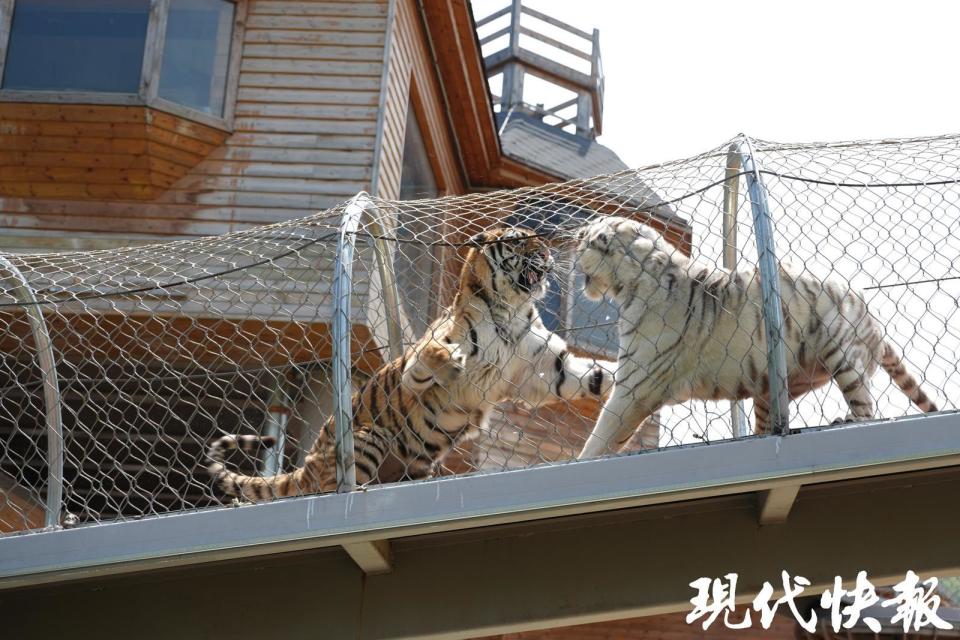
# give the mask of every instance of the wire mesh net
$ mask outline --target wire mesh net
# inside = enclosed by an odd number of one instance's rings
[[[713,313],[735,328],[762,312],[759,297],[725,305],[721,284],[736,283],[725,263],[750,282],[759,281],[752,201],[743,186],[747,171],[728,171],[730,144],[692,158],[591,179],[502,192],[399,202],[368,199],[356,230],[350,299],[349,363],[355,397],[350,408],[356,478],[360,485],[520,467],[572,459],[582,451],[602,405],[628,386],[624,366],[634,356],[620,333],[650,334],[628,299],[632,284],[607,281],[604,299],[590,299],[584,266],[589,224],[615,216],[641,223],[694,276],[676,316],[658,318],[661,335],[643,335],[652,346],[633,367],[648,377],[671,335],[694,362],[671,361],[661,382],[669,388],[641,430],[637,412],[618,413],[620,440],[603,451],[646,449],[721,440],[757,431],[755,404],[746,389],[763,389],[767,349],[762,330],[741,331],[736,348],[693,300],[714,300]],[[224,236],[85,253],[8,255],[1,266],[0,533],[41,528],[54,483],[64,497],[52,518],[61,524],[94,523],[227,504],[235,495],[254,500],[337,489],[333,375],[336,262],[344,217],[356,201],[303,219]],[[884,343],[891,345],[930,400],[949,410],[958,389],[960,273],[957,268],[960,137],[803,146],[750,141],[759,177],[766,186],[778,257],[813,283],[833,282],[840,297],[864,301]],[[840,383],[840,367],[816,349],[812,316],[824,321],[830,308],[803,316],[784,299],[787,359],[796,369],[806,348],[812,390],[790,395],[790,428],[826,425],[853,408]],[[870,386],[871,417],[885,420],[918,411],[882,369]],[[739,362],[739,375],[720,378],[717,347]],[[854,332],[865,321],[848,307],[837,313]],[[626,243],[616,259],[646,268]],[[737,397],[743,412],[739,433],[731,425]],[[701,378],[679,390],[694,363]],[[669,295],[674,282],[660,273],[658,282]],[[43,363],[46,333],[53,365]],[[644,297],[639,308],[664,312]],[[843,343],[841,353],[864,347]],[[786,275],[782,291],[795,291]]]

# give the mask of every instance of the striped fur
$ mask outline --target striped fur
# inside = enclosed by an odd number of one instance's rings
[[[554,263],[546,244],[524,229],[495,229],[474,238],[461,273],[459,290],[452,304],[404,356],[381,367],[353,397],[353,422],[357,483],[430,477],[450,451],[483,429],[495,404],[506,400],[537,406],[556,401],[602,396],[612,388],[614,363],[602,363],[570,354],[563,339],[545,329],[534,303],[546,293],[546,277]],[[252,500],[333,491],[336,487],[333,418],[329,418],[302,468],[270,477],[246,476],[227,469],[223,459],[230,449],[253,450],[260,441],[259,437],[227,435],[209,446],[209,472],[227,494]],[[389,455],[401,460],[400,470],[388,476],[381,466]]]
[[[620,308],[620,342],[615,386],[579,458],[591,457],[616,448],[629,439],[637,425],[660,407],[689,400],[754,399],[757,433],[769,432],[769,381],[760,284],[757,270],[728,271],[693,261],[671,247],[658,232],[641,223],[618,217],[604,217],[582,227],[578,233],[578,261],[586,277],[586,295],[595,299],[610,296]],[[904,367],[896,349],[885,340],[883,328],[870,313],[861,295],[839,279],[819,280],[804,270],[781,263],[779,273],[783,310],[789,393],[793,398],[834,380],[841,389],[849,409],[845,420],[864,420],[875,416],[869,381],[879,365],[922,412],[938,410]]]

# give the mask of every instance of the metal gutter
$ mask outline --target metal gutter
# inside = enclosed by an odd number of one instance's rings
[[[875,423],[807,430],[784,436],[757,437],[572,463],[544,465],[516,471],[449,477],[430,481],[392,484],[351,493],[301,497],[256,505],[213,509],[64,530],[16,535],[0,539],[0,589],[108,574],[138,571],[304,549],[441,532],[765,490],[786,484],[811,484],[960,465],[960,413],[950,412]]]

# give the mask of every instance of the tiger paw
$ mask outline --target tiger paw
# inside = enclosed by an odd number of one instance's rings
[[[465,352],[460,349],[459,343],[450,343],[442,346],[446,347],[444,355],[440,359],[434,366],[434,374],[436,382],[442,385],[451,383],[458,379],[465,370],[466,366],[467,356]]]
[[[458,343],[447,343],[431,342],[420,349],[412,360],[408,364],[403,376],[405,386],[415,391],[424,389],[434,384],[446,385],[457,379],[465,371],[466,361],[466,354],[460,350]]]

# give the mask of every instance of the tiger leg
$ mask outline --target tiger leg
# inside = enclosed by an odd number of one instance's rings
[[[419,458],[416,458],[406,464],[404,472],[404,478],[411,480],[427,479],[434,478],[438,473],[438,465],[433,462],[428,462]]]
[[[854,347],[844,349],[834,347],[826,364],[827,370],[833,372],[832,377],[840,389],[848,406],[848,412],[843,420],[837,419],[833,423],[866,420],[874,418],[874,403],[870,390],[870,381],[867,372],[870,367],[867,362],[866,355],[861,349]]]
[[[383,461],[389,450],[389,444],[381,431],[376,429],[362,429],[354,432],[354,454],[356,473],[356,480],[358,485],[364,485],[376,480]]]
[[[660,439],[660,430],[661,426],[659,413],[654,413],[643,421],[637,431],[627,440],[627,444],[633,443],[638,446],[640,450],[644,450],[655,449],[659,447]],[[623,449],[625,445],[619,447]]]
[[[864,376],[862,367],[854,367],[846,365],[833,375],[835,381],[840,388],[848,407],[848,412],[843,421],[849,422],[867,420],[874,418],[874,402],[870,390],[869,382]]]
[[[771,429],[770,425],[769,406],[769,400],[765,397],[756,397],[754,401],[755,427],[754,431],[756,435],[765,435],[770,433]]]
[[[624,388],[624,385],[616,384],[608,401],[604,405],[596,423],[577,459],[583,459],[600,455],[609,451],[618,451],[632,436],[642,421],[647,431],[656,428],[659,440],[659,422],[647,420],[662,404],[661,399],[644,393],[639,389]],[[653,438],[648,432],[648,441],[652,442]]]

